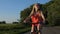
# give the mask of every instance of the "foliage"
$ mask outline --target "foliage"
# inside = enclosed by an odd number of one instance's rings
[[[20,24],[17,22],[13,22],[13,24]]]
[[[21,11],[20,16],[21,20],[21,24],[25,18],[28,17],[32,10],[32,8],[34,4],[29,7]],[[44,13],[47,13],[46,10],[45,6],[44,8],[45,5],[40,4],[41,8],[41,9],[43,12],[43,13],[45,16],[46,18],[46,14]]]
[[[60,0],[51,0],[51,1],[45,4],[41,4],[42,10],[45,17],[49,24],[50,25],[56,25],[54,24],[58,25],[60,24],[57,24],[60,22]],[[21,17],[21,22],[29,15],[32,9],[32,6],[35,4],[32,5],[29,7],[21,11],[20,16],[21,14],[20,19]],[[58,22],[58,23],[57,23],[57,22]]]
[[[0,24],[6,24],[6,22],[4,21],[0,21]]]
[[[47,7],[48,12],[49,10],[48,15],[48,20],[50,24],[51,26],[51,24],[54,25],[56,24],[54,23],[58,23],[55,21],[60,20],[60,1],[59,3],[60,0],[52,0],[55,2],[53,3]],[[59,24],[57,24],[57,25],[58,25]]]

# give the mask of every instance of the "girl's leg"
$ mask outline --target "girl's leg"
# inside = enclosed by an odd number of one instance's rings
[[[41,34],[41,26],[43,25],[39,24],[37,26],[38,34]]]
[[[34,25],[32,25],[31,29],[31,33],[35,32],[34,31]]]

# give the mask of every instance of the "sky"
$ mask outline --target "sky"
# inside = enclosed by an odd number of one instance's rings
[[[50,1],[51,0],[0,0],[0,21],[6,21],[7,23],[11,23],[18,20],[19,18],[20,20],[20,12],[31,5],[35,3],[39,3],[44,4]]]

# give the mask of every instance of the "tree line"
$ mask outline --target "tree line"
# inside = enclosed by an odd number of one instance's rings
[[[51,1],[45,4],[40,4],[41,6],[41,8],[46,19],[46,24],[51,25],[60,25],[60,1],[59,3],[60,0],[51,0]],[[30,13],[34,4],[33,4],[29,7],[28,7],[20,12],[20,23],[23,23],[23,21]]]
[[[0,24],[7,24],[6,21],[0,21]],[[12,24],[19,24],[19,22],[12,22]]]

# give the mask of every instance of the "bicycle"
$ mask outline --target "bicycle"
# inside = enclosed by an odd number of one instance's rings
[[[38,34],[37,26],[34,26],[34,30],[33,33],[30,34]]]

